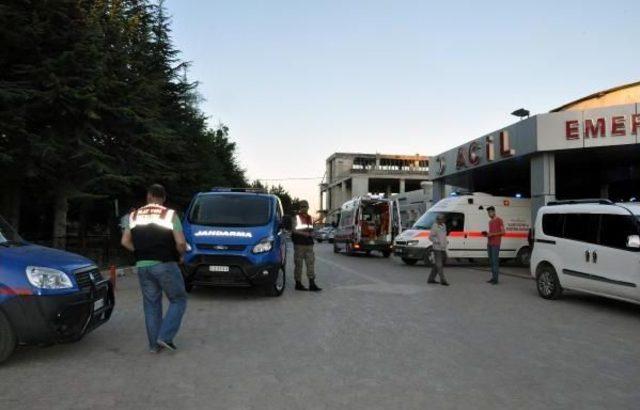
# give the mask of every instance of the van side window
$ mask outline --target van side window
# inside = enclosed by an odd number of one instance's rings
[[[446,213],[446,223],[445,221],[447,232],[460,232],[464,230],[464,213]]]
[[[574,214],[570,213],[565,215],[564,234],[565,238],[588,243],[597,243],[597,239],[599,219],[599,215],[593,214]]]
[[[542,221],[542,229],[544,234],[550,236],[559,237],[563,237],[564,215],[562,214],[544,214]]]
[[[624,215],[602,215],[602,218],[600,234],[600,245],[621,249],[626,249],[627,237],[631,235],[637,235],[639,234],[637,226],[633,217]]]

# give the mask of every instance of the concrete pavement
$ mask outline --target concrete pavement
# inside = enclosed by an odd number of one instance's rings
[[[147,354],[141,305],[135,275],[119,279],[116,310],[110,322],[78,343],[44,348],[21,348],[0,370],[0,408],[13,409],[157,408],[276,409],[501,409],[595,408],[636,409],[640,400],[640,307],[576,293],[556,302],[539,299],[532,281],[506,275],[498,287],[485,284],[488,273],[467,267],[449,268],[445,271],[452,286],[426,285],[426,267],[409,267],[392,258],[334,255],[327,244],[317,246],[317,273],[324,290],[321,294],[292,291],[292,268],[288,269],[287,292],[280,298],[266,298],[257,290],[235,289],[195,289],[191,296],[183,328],[176,342],[180,349],[177,353]]]

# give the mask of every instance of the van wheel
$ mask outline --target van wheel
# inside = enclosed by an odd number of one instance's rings
[[[531,250],[527,245],[519,250],[516,257],[516,261],[518,265],[523,266],[529,266],[531,257]]]
[[[275,281],[271,284],[267,285],[265,288],[265,292],[267,296],[276,297],[281,296],[284,291],[286,283],[286,274],[283,266],[278,271]]]
[[[415,259],[402,258],[402,261],[406,264],[410,266],[417,265],[415,264],[419,261],[416,259]]]
[[[537,289],[539,294],[542,298],[551,300],[556,299],[562,294],[562,288],[555,270],[551,265],[543,264],[537,269],[536,282]]]
[[[432,248],[427,248],[426,252],[425,250],[425,255],[424,260],[427,267],[430,267],[434,265],[435,263],[435,257]]]
[[[4,362],[14,351],[17,343],[17,339],[15,333],[12,328],[10,323],[4,314],[0,310],[0,363]]]

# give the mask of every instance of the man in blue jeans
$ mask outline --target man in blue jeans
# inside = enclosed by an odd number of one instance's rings
[[[493,285],[497,285],[499,281],[499,266],[500,260],[499,256],[501,244],[501,239],[505,234],[505,227],[502,219],[496,215],[495,207],[489,206],[487,210],[489,218],[489,230],[484,232],[483,232],[488,239],[487,247],[489,260],[491,266],[492,276],[488,283]]]
[[[162,206],[166,199],[166,192],[163,186],[154,183],[147,191],[147,205],[132,212],[125,227],[121,242],[124,247],[134,253],[143,300],[143,305],[150,352],[157,353],[163,348],[173,352],[177,349],[174,343],[174,338],[178,332],[186,308],[187,298],[183,277],[178,264],[186,250],[186,242],[179,219],[174,210]],[[162,295],[164,291],[170,303],[166,316],[162,318]]]

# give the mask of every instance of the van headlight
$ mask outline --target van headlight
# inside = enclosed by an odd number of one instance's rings
[[[272,237],[267,237],[269,238],[264,238],[257,244],[253,247],[252,252],[255,254],[264,253],[269,251],[273,248],[274,238]]]
[[[71,288],[74,286],[70,278],[66,273],[59,270],[50,268],[33,266],[28,266],[26,269],[26,274],[29,281],[35,287],[42,289],[66,289]]]
[[[417,240],[409,240],[411,241],[407,241],[407,246],[414,246],[418,245],[419,241]]]

